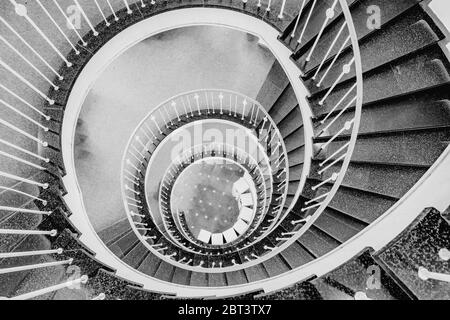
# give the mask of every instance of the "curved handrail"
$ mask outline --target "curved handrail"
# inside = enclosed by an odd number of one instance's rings
[[[128,197],[124,191],[131,191],[127,183],[131,177],[127,177],[127,165],[133,170],[140,171],[143,164],[145,150],[132,150],[133,158],[129,157],[130,150],[136,137],[140,137],[138,143],[146,149],[148,141],[162,139],[157,136],[165,136],[164,131],[172,127],[176,127],[174,122],[183,118],[198,116],[206,113],[211,114],[226,114],[244,121],[249,119],[249,124],[263,134],[263,139],[268,146],[272,146],[276,143],[279,156],[275,165],[276,170],[282,163],[284,180],[278,185],[283,191],[277,210],[277,218],[281,215],[288,190],[288,183],[282,185],[284,181],[289,181],[289,166],[286,148],[281,133],[267,112],[256,100],[231,90],[207,89],[202,89],[182,93],[168,99],[161,103],[144,117],[135,129],[130,137],[122,160],[121,179],[122,183],[121,188],[127,214],[134,213],[127,202]],[[269,226],[254,242],[260,241],[278,221],[275,217]],[[201,103],[203,97],[207,98]],[[258,127],[262,122],[262,128]],[[144,141],[145,135],[148,139]],[[275,133],[270,137],[271,132]]]
[[[338,0],[341,2],[346,19],[350,14],[350,10],[349,12],[348,7],[345,7],[346,5],[345,1],[341,0]],[[335,181],[336,182],[334,186],[333,185],[332,193],[334,189],[334,193],[335,192],[337,188],[335,190],[334,188],[336,185],[342,183],[343,177],[344,179],[343,175],[339,175]],[[84,16],[89,23],[90,26],[94,34],[94,35],[98,35],[98,33],[85,15],[84,11],[83,10]],[[344,161],[344,165],[341,167],[346,169],[347,169],[350,160],[349,159],[348,154]],[[354,123],[352,123],[353,127],[352,136],[351,142],[352,142],[356,126],[360,127],[359,126],[359,117],[357,121],[358,125]],[[49,104],[53,104],[54,102],[53,100],[49,99],[44,94],[43,98],[49,102]],[[362,82],[357,84],[358,88],[358,92],[362,92]],[[128,3],[127,0],[123,0],[129,12],[130,11],[131,11]],[[317,211],[323,210],[325,206],[325,200]],[[358,61],[356,61],[356,67],[362,70],[358,70],[356,71],[361,71],[363,70],[360,67],[360,60],[359,63],[359,67],[358,65]],[[357,108],[358,110],[358,105],[362,97],[358,96],[357,101]],[[16,10],[17,8],[17,4],[14,0],[10,0],[10,2],[16,5]],[[45,148],[46,146],[44,142],[43,144],[41,140],[37,140],[38,143],[42,143],[42,144]],[[20,16],[24,16],[22,11],[19,10],[18,13]],[[355,49],[355,43],[353,38],[352,36],[352,42]],[[280,17],[284,16],[283,15],[283,11],[280,12]],[[79,8],[80,7],[81,7],[77,1],[75,1]],[[359,77],[361,73],[357,72],[357,77]],[[70,67],[71,63],[65,63]],[[284,4],[287,2],[283,1],[283,7],[284,9]],[[354,146],[354,145],[349,149],[353,150]],[[49,38],[45,38],[48,43]],[[50,119],[46,115],[47,120]],[[356,39],[356,48],[357,46],[357,41]],[[113,13],[115,14],[115,12],[113,9]],[[66,61],[65,57],[63,60]],[[351,17],[350,15],[350,19],[351,21]],[[105,21],[107,21],[106,19],[105,17]],[[354,29],[353,24],[352,27]],[[101,10],[100,11],[103,13]],[[342,173],[342,168],[341,171]]]
[[[250,164],[255,166],[258,170],[259,174],[256,175],[263,181],[263,174],[261,170],[258,165],[258,163],[251,155],[247,154],[242,150],[232,145],[214,143],[210,143],[209,152],[214,151],[216,152],[221,150],[226,154],[224,159],[230,159],[227,157],[231,154],[233,155],[238,153],[246,157],[246,161],[248,160]],[[200,145],[196,145],[185,151],[178,157],[172,163],[183,163],[186,158],[189,158],[195,155],[194,151],[200,149],[204,148],[208,151],[208,147],[203,144]],[[173,214],[169,208],[163,208],[164,206],[162,201],[159,201],[160,207],[161,212],[168,211],[168,214]],[[264,193],[263,202],[265,204],[261,207],[265,208],[267,200],[266,195],[266,188],[264,188]],[[162,195],[162,188],[167,188],[163,183],[160,186],[160,198]],[[253,215],[255,219],[257,211],[256,207],[253,210]],[[166,171],[165,177],[172,168],[170,166]],[[195,241],[189,241],[195,245],[199,244]],[[190,236],[185,234],[188,240],[190,240]],[[217,156],[211,157],[211,160],[217,158]],[[174,239],[179,245],[183,245],[182,244]],[[261,214],[259,219],[263,218],[263,214]],[[167,220],[162,219],[165,224]],[[205,159],[202,155],[200,159]],[[243,166],[241,167],[248,172]],[[166,230],[168,230],[167,224],[166,225]],[[163,182],[166,181],[164,177]],[[166,204],[170,206],[170,203]],[[242,236],[238,237],[242,239]],[[207,245],[205,248],[209,248]],[[249,224],[249,229],[251,226]],[[179,217],[178,219],[180,224]],[[180,230],[181,233],[183,230]],[[242,165],[238,163],[240,166]]]

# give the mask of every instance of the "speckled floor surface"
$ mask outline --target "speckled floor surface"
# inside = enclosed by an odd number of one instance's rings
[[[236,223],[239,212],[238,202],[232,194],[232,190],[233,184],[243,176],[244,172],[238,165],[231,163],[215,163],[211,161],[204,161],[191,165],[181,174],[176,183],[172,192],[172,208],[178,212],[184,212],[187,226],[193,235],[197,237],[199,232],[203,229],[212,233],[221,233],[230,228]]]
[[[89,94],[82,109],[76,134],[75,161],[77,176],[83,196],[83,200],[94,229],[100,230],[125,217],[120,191],[119,177],[122,155],[129,137],[142,118],[161,102],[179,93],[191,90],[214,87],[238,91],[255,98],[274,60],[273,56],[257,44],[257,40],[243,33],[229,29],[214,27],[191,27],[170,32],[147,40],[137,45],[121,56],[101,75]]]

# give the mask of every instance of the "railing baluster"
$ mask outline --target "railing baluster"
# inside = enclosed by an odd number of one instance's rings
[[[318,207],[322,205],[322,203],[318,203],[311,205],[307,207],[301,209],[301,212],[305,212],[311,209]]]
[[[76,35],[82,44],[83,46],[87,46],[87,43],[83,38],[78,31],[76,27],[69,18],[61,7],[57,0],[53,0],[53,2],[62,15],[65,19],[65,20],[70,27],[70,28]]]
[[[109,21],[107,19],[105,15],[98,2],[98,0],[94,0],[95,3],[98,9],[101,14],[106,26],[109,27],[111,25]],[[145,5],[144,6],[145,8]]]
[[[24,18],[41,36],[47,43],[57,54],[66,64],[68,67],[72,67],[72,63],[67,60],[65,56],[53,43],[47,36],[37,25],[34,21],[34,20],[29,17],[27,9],[25,5],[19,4],[14,0],[9,0],[12,5],[14,5],[16,14],[19,16]]]
[[[4,206],[0,206],[0,211],[14,212],[23,213],[33,214],[40,215],[49,215],[53,212],[49,211],[45,211],[35,210],[20,208],[10,207]]]
[[[323,145],[320,148],[320,150],[322,150],[326,149],[329,144],[330,144],[339,136],[345,131],[350,130],[354,122],[354,119],[350,120],[352,121],[347,121],[341,129],[330,139]]]
[[[72,287],[76,285],[83,284],[87,283],[88,279],[88,275],[85,275],[80,278],[74,280],[70,280],[61,284],[38,290],[28,293],[20,295],[15,297],[9,298],[2,298],[0,299],[13,300],[26,300],[34,298],[53,292],[66,288],[68,288]]]
[[[41,54],[40,54],[30,45],[28,41],[27,41],[9,24],[5,19],[0,16],[0,21],[17,37],[24,43],[26,47],[36,55],[42,63],[46,66],[57,76],[59,80],[63,80],[63,76],[51,66],[49,62],[46,61]]]
[[[272,0],[268,0],[268,4],[266,10],[267,12],[271,11],[271,6]]]
[[[128,160],[126,161],[128,165],[136,170],[137,172],[141,173],[141,170],[134,165],[130,159],[126,159]]]
[[[10,142],[0,139],[0,143],[2,143],[12,148],[27,154],[34,157],[47,163],[50,162],[50,159],[42,157],[41,156],[37,154],[20,147],[15,145]],[[1,120],[0,122],[1,124]]]
[[[38,186],[44,189],[46,189],[50,186],[46,183],[41,183],[31,180],[27,179],[14,175],[1,171],[0,172],[0,176],[25,183],[32,185]]]
[[[4,85],[0,84],[0,88],[1,88],[20,101],[28,107],[37,113],[41,116],[45,118],[47,121],[51,120],[51,117],[45,114],[32,105],[21,97],[6,87]]]

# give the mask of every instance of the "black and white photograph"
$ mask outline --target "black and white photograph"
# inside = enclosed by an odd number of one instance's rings
[[[85,304],[98,305],[115,301],[143,301],[167,314],[185,319],[268,318],[284,311],[313,304],[318,310],[329,301],[385,301],[450,300],[450,0],[0,0],[0,308],[12,305],[11,300],[76,300],[104,300]]]

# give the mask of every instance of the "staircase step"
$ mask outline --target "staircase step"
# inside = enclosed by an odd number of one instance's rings
[[[297,192],[299,187],[300,182],[298,181],[293,181],[295,182],[290,182],[288,188],[288,195],[294,196]]]
[[[151,253],[149,253],[138,268],[139,271],[150,276],[154,276],[161,262],[161,260],[156,256]]]
[[[33,230],[37,228],[42,220],[42,215],[33,215],[22,213],[16,213],[11,216],[0,224],[0,229],[12,229]],[[8,252],[12,250],[18,242],[19,242],[26,237],[22,235],[10,235],[2,234],[0,237],[0,252]],[[27,208],[30,209],[37,209],[33,205]]]
[[[289,176],[289,180],[292,181],[300,181],[302,172],[303,172],[303,165],[298,165],[296,166],[290,167]]]
[[[267,295],[262,299],[267,300],[307,300],[305,301],[314,300],[323,300],[323,299],[320,293],[317,289],[312,283],[308,281],[304,281],[296,284],[293,286]]]
[[[62,254],[54,255],[54,258],[59,261],[63,260],[74,259],[72,264],[77,266],[84,275],[91,276],[97,274],[98,270],[101,269],[112,272],[114,271],[100,262],[94,257],[94,253],[90,251],[87,247],[78,240],[77,235],[66,229],[58,235],[56,240],[52,244],[53,249],[63,248],[64,250]]]
[[[137,285],[127,281],[110,272],[100,269],[96,276],[90,279],[85,286],[91,292],[91,296],[94,296],[100,293],[104,293],[107,300],[152,300],[157,299],[161,296],[157,293],[154,293],[142,290],[133,286]]]
[[[323,24],[325,20],[325,16],[326,10],[332,6],[333,0],[312,1],[310,0],[304,7],[302,16],[298,24],[294,37],[291,37],[293,29],[290,30],[290,35],[285,40],[288,46],[293,50],[298,49],[304,44],[305,44],[317,35]],[[309,20],[309,22],[307,18],[311,11],[312,5],[316,2],[314,7],[313,12]],[[302,38],[300,44],[298,41],[301,34],[302,34],[303,30],[305,31]],[[336,7],[336,10],[340,12],[341,9],[339,3]],[[305,29],[305,24],[307,21],[308,23]]]
[[[396,200],[382,197],[379,195],[356,189],[341,187],[333,198],[328,207],[341,212],[363,223],[370,224],[396,203]],[[311,199],[317,195],[314,193],[309,193],[310,188],[305,188],[304,196]],[[321,190],[321,194],[328,191],[330,187],[326,187]]]
[[[355,227],[355,223],[348,218],[343,215],[339,215],[336,211],[326,209],[315,222],[314,225],[332,237],[340,242],[344,243],[345,242],[354,236],[367,225],[361,224],[357,227]]]
[[[281,252],[281,254],[284,259],[288,264],[291,270],[305,264],[315,259],[314,258],[308,251],[307,251],[297,242],[295,242],[286,249]]]
[[[189,285],[190,281],[190,271],[185,269],[176,267],[174,273],[172,280],[172,282],[177,284],[184,285]]]
[[[114,240],[123,235],[131,230],[131,227],[128,219],[126,218],[117,222],[111,226],[104,229],[98,232],[97,232],[101,240],[108,245],[109,244]]]
[[[289,166],[292,167],[303,164],[305,160],[305,151],[304,147],[300,147],[288,153],[288,158]]]
[[[139,240],[134,232],[134,231],[131,230],[128,232],[123,236],[108,246],[111,251],[119,257],[121,258],[125,256],[140,240]]]
[[[353,292],[348,292],[351,290],[347,290],[341,286],[336,285],[332,285],[321,278],[312,281],[316,289],[324,300],[354,300]]]
[[[254,266],[246,268],[244,271],[249,282],[253,282],[266,279],[270,276],[269,275],[263,265],[259,264]]]
[[[163,281],[167,281],[167,282],[171,281],[173,276],[174,270],[175,267],[172,265],[162,260],[154,276],[156,278]]]
[[[210,273],[208,276],[208,286],[211,287],[220,287],[227,286],[226,277],[224,273]]]
[[[376,263],[371,256],[369,251],[366,251],[350,260],[343,265],[327,274],[323,277],[341,284],[354,292],[365,292],[370,299],[377,300],[392,300],[397,299],[406,300],[410,298],[400,289]]]
[[[363,108],[359,132],[361,134],[398,132],[448,126],[450,125],[449,114],[450,116],[450,91],[442,90],[434,90],[430,92],[426,91],[389,101],[385,101],[369,106]],[[335,134],[344,126],[345,122],[350,121],[354,116],[353,112],[349,112],[343,114],[334,120],[335,116],[331,116],[324,124],[317,123],[315,130],[317,136],[332,120],[334,122],[323,135],[332,136]]]
[[[48,287],[64,282],[66,275],[66,270],[65,266],[58,265],[60,266],[55,266],[36,269],[31,270],[28,274],[22,281],[16,289],[12,296],[16,296],[27,293],[42,289]],[[47,255],[45,256],[41,256],[37,263],[46,263],[56,261],[51,257]],[[54,293],[48,293],[32,299],[33,300],[47,300],[52,299]]]
[[[440,47],[438,45],[430,47],[427,51],[397,62],[390,63],[364,76],[364,82],[363,103],[366,104],[381,100],[406,94],[432,87],[444,84],[450,81],[448,60],[443,53]],[[313,106],[314,115],[319,108],[320,113],[329,112],[353,85],[354,81],[351,80],[338,85],[328,97],[325,101],[323,106],[320,106],[318,102],[326,95],[327,89],[314,94],[310,100]],[[346,105],[354,97],[351,93],[338,109]]]
[[[0,275],[0,283],[2,283],[0,290],[0,296],[5,297],[11,296],[19,284],[26,278],[30,271],[23,271],[11,273],[3,274]],[[32,235],[27,237],[14,248],[12,252],[21,252],[43,250],[49,250],[51,246],[50,243],[46,237],[37,235]],[[0,269],[4,269],[9,268],[27,265],[37,264],[42,258],[42,256],[31,256],[0,259]]]
[[[268,260],[263,262],[264,267],[270,277],[273,277],[288,271],[290,270],[289,265],[284,261],[282,257],[278,256],[274,256],[274,257]]]
[[[294,108],[284,119],[280,121],[277,125],[281,134],[283,138],[288,136],[298,129],[303,123],[302,116],[299,108]]]

